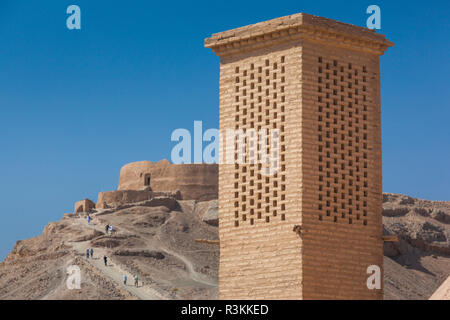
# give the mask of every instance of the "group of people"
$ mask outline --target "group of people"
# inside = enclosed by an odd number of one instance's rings
[[[108,234],[108,233],[113,234],[114,229],[112,225],[107,224],[105,227],[105,233]]]
[[[94,251],[93,248],[87,248],[86,251],[86,259],[93,258]],[[107,224],[105,227],[105,233],[108,234],[108,233],[112,234],[114,231],[114,229],[112,225]],[[138,275],[135,275],[134,278],[134,284],[137,288],[138,287],[139,281]],[[124,285],[127,285],[127,275],[125,274],[123,274],[123,281]],[[104,265],[107,266],[108,260],[107,256],[105,256],[103,257]],[[92,219],[88,214],[87,218],[88,224],[92,221]]]
[[[125,274],[123,274],[123,281],[124,285],[127,285],[127,275]],[[139,280],[137,275],[135,275],[134,278],[135,283],[134,284],[137,288],[138,286],[138,280]]]
[[[108,234],[113,234],[114,230],[113,226],[108,224],[106,224],[105,229],[105,233]],[[86,251],[86,258],[89,259],[89,258],[93,258],[94,251],[93,248],[87,248]],[[137,288],[138,287],[139,281],[138,275],[135,275],[134,278],[134,284]],[[123,274],[123,281],[124,285],[127,285],[127,275],[125,274]],[[104,262],[104,265],[107,266],[108,259],[105,255],[103,258]],[[92,219],[88,214],[87,219],[89,225],[92,220]]]
[[[93,248],[87,248],[86,251],[86,257],[87,259],[92,258],[93,258],[94,251]],[[103,258],[105,266],[107,266],[107,261],[108,259],[105,255]]]
[[[90,257],[93,258],[94,251],[93,248],[87,248],[86,251],[86,258],[89,259]]]
[[[114,230],[113,226],[108,224],[106,224],[105,229],[105,233],[108,234],[113,234]],[[92,221],[92,219],[90,215],[87,215],[87,221],[89,225],[91,221]]]
[[[94,254],[93,248],[87,248],[86,251],[86,258],[89,259],[90,257],[93,258],[93,252]],[[134,284],[137,288],[138,287],[139,281],[138,275],[135,275],[134,278]],[[123,281],[124,285],[127,285],[127,275],[125,274],[123,274]],[[107,256],[102,257],[104,261],[104,265],[107,266],[108,259]]]

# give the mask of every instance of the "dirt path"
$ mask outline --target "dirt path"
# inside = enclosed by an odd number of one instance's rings
[[[155,290],[141,282],[138,287],[134,287],[134,276],[127,271],[123,269],[107,255],[108,259],[107,267],[104,263],[103,256],[107,254],[105,249],[98,248],[94,248],[94,258],[85,259],[103,274],[113,280],[117,285],[131,293],[133,295],[143,300],[156,300],[167,299]],[[81,255],[86,256],[86,250],[89,246],[89,241],[85,241],[83,242],[70,242],[76,252]],[[74,223],[94,230],[96,227],[95,223],[88,224],[86,220],[82,218],[77,218]],[[123,275],[126,274],[128,279],[126,286],[123,282]]]
[[[174,252],[170,250],[165,247],[160,247],[161,250],[181,260],[186,266],[192,280],[196,282],[201,283],[208,286],[214,287],[218,287],[218,283],[210,280],[206,277],[199,273],[194,270],[194,267],[191,261],[190,261],[185,257]]]
[[[196,282],[200,284],[205,285],[209,287],[218,287],[217,281],[211,280],[207,277],[195,271],[193,263],[189,259],[184,256],[169,249],[160,238],[160,235],[162,227],[161,227],[156,235],[156,239],[142,239],[148,247],[157,247],[159,251],[162,251],[177,258],[182,261],[185,265],[188,273],[192,281]],[[133,230],[125,227],[121,224],[120,229],[122,233],[127,233],[133,235],[137,233]],[[164,222],[163,226],[170,222],[176,216],[172,215]],[[86,225],[88,223],[85,221]]]
[[[147,239],[141,239],[150,247],[157,247],[159,251],[162,251],[177,258],[182,261],[185,265],[187,269],[189,275],[192,281],[211,287],[218,287],[217,281],[211,280],[207,277],[195,271],[193,263],[189,259],[184,256],[173,251],[169,249],[165,246],[164,241],[161,240],[160,236],[162,225],[156,235],[156,239],[149,240]],[[122,225],[120,227],[122,231],[125,231],[130,234],[136,234],[133,230],[127,228]],[[164,222],[163,226],[170,222],[174,217],[174,215],[172,215]]]
[[[190,260],[183,256],[177,253],[172,251],[165,246],[163,245],[163,241],[161,241],[160,235],[160,231],[156,236],[160,243],[160,250],[162,250],[171,255],[181,260],[186,266],[192,280],[199,283],[209,286],[214,287],[218,287],[218,283],[215,281],[210,280],[205,276],[195,271],[193,263]],[[167,224],[170,220],[174,218],[172,214],[169,219],[166,220],[164,224]]]

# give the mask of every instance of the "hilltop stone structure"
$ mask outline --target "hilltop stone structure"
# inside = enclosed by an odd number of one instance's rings
[[[96,207],[95,203],[88,199],[84,199],[75,203],[74,209],[74,213],[87,213],[91,211],[96,208]]]
[[[88,212],[95,208],[100,209],[122,206],[127,204],[152,200],[153,204],[162,203],[168,199],[168,203],[173,204],[170,199],[181,200],[190,200],[205,201],[217,199],[218,195],[218,164],[172,164],[166,159],[157,162],[143,161],[130,163],[123,166],[120,173],[118,190],[102,192],[98,194],[97,204],[88,199],[83,200],[76,203],[74,212]]]
[[[130,163],[122,167],[120,174],[118,190],[99,193],[96,208],[101,209],[120,206],[130,203],[146,201],[158,198],[160,199],[193,200],[203,201],[217,199],[218,187],[218,168],[217,164],[172,164],[167,160],[162,160],[158,162],[143,161]]]
[[[220,299],[383,299],[383,289],[369,289],[367,285],[367,268],[372,265],[383,267],[382,212],[382,178],[379,57],[392,43],[374,31],[324,18],[301,13],[215,34],[205,40],[205,46],[220,56],[220,130],[224,133],[228,129],[279,129],[278,157],[279,169],[276,174],[268,176],[261,175],[262,164],[222,164],[219,169],[219,224],[220,246],[219,289]]]
[[[172,164],[167,160],[162,160],[158,162],[145,161],[130,163],[121,168],[118,190],[140,190],[147,189],[156,192],[175,192],[179,191],[182,199],[187,200],[206,200],[217,199],[218,185],[218,168],[217,164]]]

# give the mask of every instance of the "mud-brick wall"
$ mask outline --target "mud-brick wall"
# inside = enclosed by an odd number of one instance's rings
[[[173,192],[180,191],[182,200],[206,200],[217,199],[218,185],[218,166],[215,164],[172,164],[166,160],[158,162],[145,161],[130,163],[121,168],[118,190],[141,190],[147,188],[146,179],[150,178],[150,190],[156,192]]]

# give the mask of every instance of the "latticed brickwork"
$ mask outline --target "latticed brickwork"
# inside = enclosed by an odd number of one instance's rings
[[[237,137],[235,143],[235,159],[238,159],[240,148],[245,148],[245,158],[241,164],[235,163],[234,189],[235,227],[247,223],[254,225],[256,220],[262,220],[267,223],[276,219],[285,220],[286,182],[286,160],[285,156],[286,144],[285,134],[286,104],[285,88],[286,80],[285,56],[279,56],[273,60],[269,59],[260,60],[244,65],[235,66],[235,84],[234,97],[235,119],[234,123],[236,131],[240,129],[248,135],[242,145]],[[261,130],[273,131],[277,130],[279,138],[277,144],[279,150],[272,150],[273,145],[269,134],[267,135],[268,143],[260,144],[261,140],[259,136]],[[261,148],[267,148],[265,154],[270,155],[272,161],[269,165],[277,171],[272,175],[265,174],[263,170],[264,162],[261,158]],[[250,159],[254,160],[252,165]],[[274,151],[276,155],[272,157]]]
[[[303,294],[306,299],[334,298],[363,299],[382,299],[382,290],[368,290],[366,284],[368,266],[373,265],[383,266],[382,218],[381,153],[380,108],[379,97],[379,58],[375,55],[362,54],[356,51],[336,48],[332,51],[326,46],[309,42],[303,42],[302,77],[302,116],[304,125],[302,130],[303,150],[303,187],[302,191],[304,232],[302,261],[303,273]]]
[[[300,150],[287,152],[287,145],[299,145],[300,128],[297,124],[300,120],[300,97],[298,89],[301,80],[298,76],[299,64],[293,63],[301,58],[301,50],[297,47],[281,46],[274,51],[261,50],[256,54],[242,55],[237,59],[222,59],[221,65],[220,128],[223,133],[228,129],[253,129],[257,132],[262,129],[279,129],[279,155],[272,160],[279,161],[277,174],[271,175],[262,174],[264,165],[258,161],[254,164],[247,163],[225,164],[219,166],[219,198],[220,226],[219,230],[221,257],[219,275],[220,297],[225,299],[256,298],[263,299],[287,297],[293,299],[301,299],[301,258],[301,244],[297,235],[291,231],[293,224],[299,224],[301,220],[300,200]],[[249,142],[246,154],[250,158],[250,152],[255,151],[258,157],[258,145],[253,150]],[[269,277],[277,281],[268,281]],[[289,162],[291,166],[288,172]]]
[[[319,174],[318,199],[318,220],[328,219],[338,222],[346,221],[350,224],[360,224],[367,225],[368,175],[368,130],[369,124],[368,117],[369,109],[367,95],[368,75],[366,66],[357,66],[345,61],[332,60],[319,56],[317,66],[317,96],[318,100],[317,139],[318,150],[319,154],[316,167]]]
[[[243,160],[239,155],[239,142],[233,141],[235,164],[220,164],[219,171],[220,266],[219,273],[219,290],[221,299],[382,299],[382,290],[368,290],[366,268],[374,264],[382,267],[381,176],[381,146],[379,84],[379,56],[392,44],[379,35],[366,29],[336,22],[328,19],[299,14],[217,34],[206,40],[206,46],[212,48],[221,58],[220,87],[220,128],[223,134],[227,129],[241,129],[246,133],[263,129],[279,130],[279,152],[275,160],[279,169],[275,174],[267,176],[260,173],[264,166],[256,156],[257,163],[249,163],[249,159],[260,151],[248,135]]]

